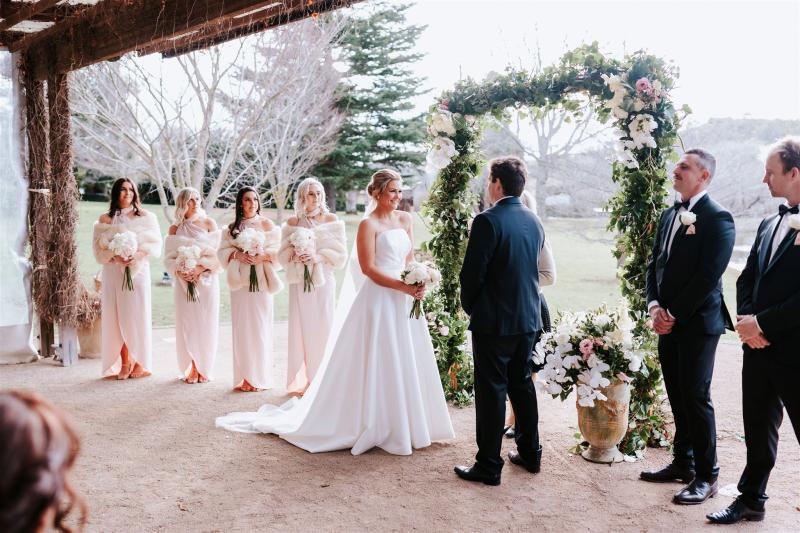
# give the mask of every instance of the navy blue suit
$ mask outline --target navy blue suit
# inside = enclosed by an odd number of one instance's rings
[[[800,374],[800,352],[797,347],[800,342],[800,245],[796,244],[799,232],[791,228],[771,257],[770,243],[779,218],[777,214],[762,221],[745,267],[737,282],[737,312],[741,315],[755,315],[759,325],[770,346],[760,349],[752,349],[744,344],[742,379],[744,428],[747,450],[747,462],[738,487],[746,504],[755,509],[763,509],[766,499],[766,486],[777,455],[778,431],[783,419],[783,407],[788,412],[797,438],[800,443],[800,391],[796,384]]]
[[[663,211],[654,244],[646,280],[647,302],[656,300],[676,318],[671,334],[659,336],[658,349],[664,380],[674,417],[676,428],[673,441],[675,462],[685,468],[694,468],[698,478],[708,481],[715,480],[718,474],[714,409],[710,395],[715,353],[719,338],[726,328],[734,328],[723,300],[721,278],[731,257],[735,239],[735,229],[732,216],[706,194],[697,201],[691,210],[696,216],[693,235],[688,227],[676,220],[678,209],[674,207]],[[673,223],[680,224],[668,253],[668,243]]]
[[[531,377],[532,349],[542,327],[538,274],[539,255],[544,243],[543,228],[536,214],[523,206],[518,197],[503,198],[493,207],[476,216],[473,222],[465,256],[460,275],[462,307],[470,317],[475,375],[476,436],[479,451],[475,463],[488,472],[499,474],[503,465],[500,455],[507,394],[516,414],[516,444],[521,457],[531,463],[536,462],[535,455],[539,447],[537,401]]]

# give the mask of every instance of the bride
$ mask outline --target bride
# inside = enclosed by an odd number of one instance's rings
[[[356,241],[358,268],[353,272],[354,296],[348,294],[347,279],[343,287],[337,317],[325,357],[316,377],[303,397],[290,400],[280,407],[268,404],[253,413],[231,413],[216,420],[216,425],[232,431],[274,433],[291,443],[312,453],[347,449],[355,456],[376,447],[396,455],[410,455],[413,449],[429,446],[432,441],[453,438],[454,434],[439,376],[431,341],[424,316],[418,319],[408,319],[412,298],[424,297],[425,288],[406,285],[399,277],[406,264],[413,259],[412,221],[409,214],[396,210],[402,194],[400,175],[390,170],[380,170],[373,175],[367,190],[372,199],[371,206],[359,226]]]

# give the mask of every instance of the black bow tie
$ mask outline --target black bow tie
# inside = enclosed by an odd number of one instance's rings
[[[799,206],[797,205],[791,208],[783,204],[779,206],[779,216],[783,216],[787,213],[794,214],[798,214],[800,211]]]
[[[686,201],[682,202],[678,201],[675,201],[673,207],[677,210],[678,210],[682,207],[687,210],[688,210],[690,202],[691,201]]]

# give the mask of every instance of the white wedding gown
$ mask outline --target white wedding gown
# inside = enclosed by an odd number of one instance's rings
[[[302,398],[291,400],[279,407],[269,404],[262,406],[258,412],[233,413],[216,419],[216,426],[233,431],[276,434],[285,440],[312,453],[347,449],[355,456],[378,446],[391,454],[409,455],[413,450],[429,446],[432,441],[454,438],[453,431],[425,318],[409,319],[412,299],[404,293],[383,287],[367,279],[356,295],[337,338],[331,342],[317,375]],[[405,230],[398,228],[377,235],[375,264],[385,273],[399,278],[411,243]]]

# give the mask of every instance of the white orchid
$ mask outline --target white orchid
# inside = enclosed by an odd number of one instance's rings
[[[658,125],[653,116],[646,113],[642,113],[636,115],[631,121],[629,125],[629,133],[636,149],[645,147],[656,148],[657,146],[654,138],[650,133],[657,129]]]
[[[456,134],[456,129],[453,122],[453,117],[452,113],[446,110],[442,110],[440,109],[431,114],[430,119],[429,133],[433,136],[441,134],[451,137]]]
[[[442,169],[448,166],[452,160],[458,153],[452,140],[444,137],[438,137],[433,140],[432,146],[427,155],[426,161],[428,170],[433,172],[437,172]]]

